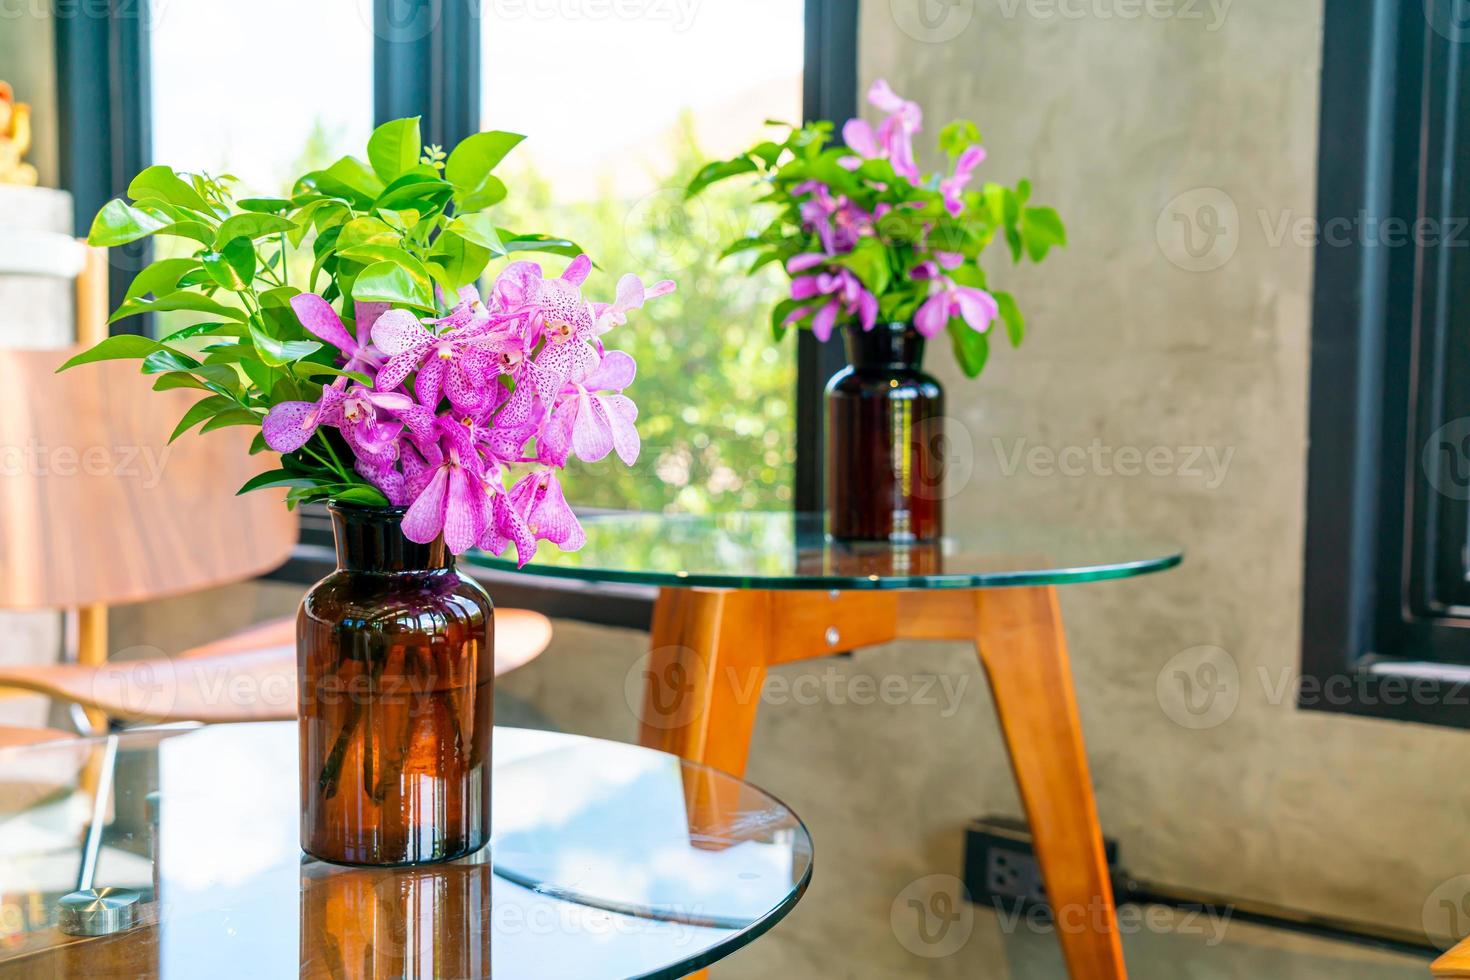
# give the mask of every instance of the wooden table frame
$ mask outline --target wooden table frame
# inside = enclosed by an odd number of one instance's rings
[[[743,776],[767,667],[824,656],[899,639],[964,640],[975,643],[989,682],[1052,907],[1065,960],[1073,980],[1109,980],[1126,977],[1112,895],[1055,588],[1047,586],[980,589],[798,591],[662,588],[655,607],[639,737],[640,743]]]

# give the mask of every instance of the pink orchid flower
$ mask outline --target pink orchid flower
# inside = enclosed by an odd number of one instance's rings
[[[444,453],[442,460],[428,472],[427,477],[412,482],[423,482],[403,518],[402,529],[407,539],[420,543],[431,542],[443,534],[446,547],[456,554],[469,550],[483,535],[491,516],[491,500],[485,489],[492,481],[464,426],[442,416],[439,425]]]
[[[432,333],[408,310],[391,310],[379,317],[372,329],[374,345],[389,358],[377,375],[375,385],[378,391],[392,391],[401,385],[416,370],[415,391],[421,404],[434,407],[443,393],[458,411],[472,411],[481,407],[489,393],[489,382],[497,373],[492,356],[482,341],[483,331],[495,321],[476,297],[472,304],[479,309],[461,326],[443,334]],[[454,322],[459,318],[455,312],[435,323]]]
[[[322,425],[337,426],[357,455],[372,458],[387,456],[391,461],[403,425],[395,421],[385,421],[379,418],[378,409],[399,413],[414,404],[406,395],[377,392],[358,384],[347,389],[345,376],[324,389],[318,402],[294,401],[277,403],[263,419],[262,428],[267,445],[276,452],[289,453],[300,449]]]
[[[932,338],[943,332],[952,317],[959,316],[973,329],[981,333],[985,333],[998,314],[998,306],[994,298],[983,289],[958,285],[942,271],[956,268],[963,262],[963,257],[953,253],[937,253],[937,261],[922,262],[911,271],[913,279],[930,281],[930,295],[918,309],[914,318],[915,329],[925,337]]]
[[[913,136],[922,128],[922,110],[918,103],[903,99],[894,92],[885,80],[879,79],[873,83],[867,94],[868,102],[889,115],[879,126],[876,132],[866,121],[854,117],[845,124],[842,131],[844,141],[861,159],[888,159],[897,173],[917,183],[921,179],[912,147]]]
[[[637,275],[627,274],[619,279],[614,302],[610,304],[592,303],[595,318],[593,334],[600,336],[617,326],[626,325],[628,312],[641,308],[647,300],[674,292],[676,287],[672,280],[662,280],[646,287]]]
[[[494,501],[492,520],[479,541],[480,548],[496,555],[502,554],[510,543],[516,544],[518,561],[522,566],[534,553],[536,539],[548,540],[564,550],[576,550],[585,543],[585,533],[567,502],[555,473],[549,470],[538,470],[523,477],[508,492],[497,495]]]
[[[308,292],[291,297],[290,305],[305,329],[321,340],[338,348],[345,358],[344,370],[353,371],[376,370],[382,359],[370,346],[371,328],[378,318],[390,308],[388,303],[356,303],[354,312],[356,331],[355,339],[348,331],[333,307],[321,296]]]
[[[877,319],[878,301],[849,269],[837,266],[834,271],[792,278],[791,299],[799,301],[829,297],[826,302],[797,307],[790,312],[783,322],[789,324],[815,312],[812,321],[812,332],[821,342],[828,340],[839,315],[857,316],[863,331],[871,330]],[[805,253],[788,260],[787,269],[794,274],[815,268],[826,261],[826,257],[815,253]]]
[[[827,255],[836,255],[852,251],[861,237],[872,234],[874,219],[880,215],[870,214],[844,196],[833,197],[828,187],[820,181],[804,181],[791,189],[794,196],[812,195],[798,206],[804,228],[817,234]]]
[[[941,179],[940,188],[945,207],[951,216],[958,216],[964,209],[963,192],[970,181],[974,169],[986,159],[986,151],[981,146],[970,146],[961,152],[955,163],[955,168],[952,176]]]
[[[605,354],[599,367],[581,383],[572,383],[559,398],[548,419],[537,446],[539,460],[561,467],[571,454],[586,462],[597,462],[615,450],[625,464],[632,466],[640,455],[641,443],[635,426],[637,406],[621,392],[630,386],[636,374],[636,365],[632,356],[614,349]]]

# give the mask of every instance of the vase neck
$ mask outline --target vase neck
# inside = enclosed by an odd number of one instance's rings
[[[915,370],[921,369],[924,350],[924,338],[904,323],[878,323],[869,332],[856,325],[845,327],[844,342],[849,363],[855,368],[904,368]]]
[[[409,541],[402,532],[403,509],[358,506],[333,502],[328,505],[333,527],[337,567],[344,570],[379,572],[423,572],[453,568],[454,557],[445,547],[442,537],[425,545]]]

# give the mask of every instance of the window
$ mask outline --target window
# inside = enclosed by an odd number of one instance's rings
[[[178,169],[236,175],[242,195],[277,196],[290,190],[289,183],[297,175],[350,153],[360,155],[373,126],[373,35],[355,3],[301,3],[296,0],[255,0],[246,7],[230,0],[153,0],[151,51],[152,159]],[[222,26],[229,26],[230,45],[216,42]]]
[[[1470,25],[1456,18],[1455,1],[1329,0],[1324,42],[1318,215],[1325,229],[1335,220],[1364,230],[1347,244],[1316,249],[1302,688],[1298,703],[1309,707],[1470,727],[1470,444],[1470,233],[1465,226],[1470,155],[1470,105],[1463,98]]]
[[[678,15],[679,5],[650,5],[637,17],[584,15],[576,5],[486,5],[482,17],[483,127],[530,134],[507,162],[512,196],[500,207],[506,227],[547,230],[580,243],[598,263],[599,292],[611,294],[614,277],[626,272],[679,282],[677,293],[659,300],[609,339],[636,358],[643,453],[636,467],[576,466],[566,476],[569,499],[590,506],[697,511],[789,508],[795,482],[795,344],[774,342],[767,312],[785,293],[780,271],[768,266],[754,282],[740,274],[743,259],[718,260],[723,245],[760,224],[743,203],[750,195],[732,187],[685,203],[682,187],[705,160],[731,156],[753,143],[767,118],[799,123],[802,109],[803,7],[801,0],[747,0],[739,4],[704,4]]]
[[[681,290],[655,305],[618,339],[639,360],[642,458],[635,472],[607,466],[570,476],[569,492],[578,505],[703,510],[818,506],[822,387],[842,361],[837,345],[773,343],[766,312],[783,287],[775,271],[754,285],[741,276],[738,260],[716,263],[717,247],[756,223],[731,201],[713,194],[685,206],[680,187],[700,158],[728,154],[755,139],[765,119],[846,118],[856,109],[857,5],[843,0],[748,0],[738,4],[646,5],[627,18],[627,7],[482,3],[477,0],[362,0],[315,4],[268,0],[246,6],[219,0],[189,2],[105,0],[108,16],[56,17],[63,183],[74,193],[79,234],[105,201],[124,192],[132,175],[154,162],[235,174],[249,191],[270,196],[305,166],[360,150],[375,121],[420,114],[426,141],[449,145],[482,128],[514,129],[531,137],[508,162],[520,166],[503,219],[572,236],[608,271],[678,279]],[[629,626],[648,616],[647,598],[617,594],[533,603],[522,586],[507,588],[506,600]],[[300,558],[280,574],[299,581],[317,579],[330,559],[320,515],[307,515]],[[112,251],[112,289],[116,306],[152,243]],[[232,44],[206,48],[195,40],[223,23],[231,26]],[[147,329],[138,317],[113,329]]]

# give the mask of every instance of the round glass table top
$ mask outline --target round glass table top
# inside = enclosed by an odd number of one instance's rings
[[[1167,541],[1102,529],[1027,525],[998,520],[956,529],[937,543],[919,544],[836,541],[825,534],[823,515],[786,512],[743,512],[714,515],[672,515],[632,512],[582,517],[587,543],[577,552],[564,552],[545,540],[523,572],[561,578],[668,586],[769,589],[875,589],[964,588],[1053,585],[1129,577],[1172,568],[1182,560],[1182,550]],[[513,549],[500,558],[477,551],[468,556],[474,564],[509,570],[516,568]]]
[[[799,818],[777,800],[732,776],[660,752],[612,742],[520,729],[495,729],[492,844],[475,855],[442,864],[392,868],[343,867],[310,859],[298,850],[297,725],[288,723],[137,729],[109,739],[74,740],[0,750],[0,974],[195,977],[414,977],[577,978],[680,977],[718,960],[767,931],[797,903],[811,876],[813,846]],[[84,886],[108,890],[110,935],[80,936],[66,895]]]

